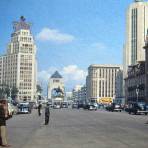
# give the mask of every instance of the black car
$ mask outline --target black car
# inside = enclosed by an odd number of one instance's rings
[[[78,103],[78,109],[81,108],[83,108],[83,103]]]
[[[98,105],[95,103],[88,103],[84,105],[83,104],[83,109],[92,110],[97,110],[98,109]]]
[[[148,113],[148,104],[141,102],[137,102],[139,103],[135,102],[130,104],[129,103],[129,107],[128,110],[129,114],[133,114],[132,113],[136,115],[137,114],[143,114],[147,115]]]
[[[122,108],[120,104],[112,103],[112,104],[106,107],[106,110],[114,112],[114,111],[121,112],[122,110]]]

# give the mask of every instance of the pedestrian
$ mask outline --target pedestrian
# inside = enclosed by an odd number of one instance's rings
[[[0,102],[0,133],[1,143],[0,143],[2,147],[10,147],[10,146],[7,141],[7,136],[6,131],[7,133],[6,128],[6,120],[9,118],[8,113],[8,107],[7,100],[1,99]]]
[[[39,103],[38,108],[38,115],[41,116],[41,110],[42,106],[41,103]]]
[[[45,125],[48,125],[50,116],[50,107],[48,102],[45,108]]]

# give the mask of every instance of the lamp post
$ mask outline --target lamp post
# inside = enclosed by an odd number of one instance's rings
[[[9,87],[10,91],[10,98],[12,95],[12,89],[13,88]]]
[[[139,87],[138,84],[136,90],[137,98],[136,102],[138,103],[138,99],[139,91]]]

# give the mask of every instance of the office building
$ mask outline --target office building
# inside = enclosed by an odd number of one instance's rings
[[[133,102],[145,102],[147,100],[145,96],[146,92],[146,86],[145,75],[146,77],[145,68],[145,61],[141,61],[143,62],[139,62],[139,63],[128,67],[128,74],[126,78],[125,79],[125,100],[127,104]]]
[[[126,36],[124,48],[124,64],[123,62],[124,68],[124,78],[126,77],[128,69],[128,66],[138,64],[138,62],[146,60],[145,59],[145,50],[144,52],[143,47],[145,44],[145,39],[148,26],[148,2],[147,2],[143,0],[134,0],[134,1],[129,7],[127,10],[126,19]]]
[[[114,99],[115,97],[115,84],[117,73],[121,68],[121,66],[115,65],[90,65],[88,69],[88,75],[86,80],[87,94],[87,99],[98,99],[96,100],[103,98],[110,98]]]
[[[18,90],[17,101],[21,101],[25,100],[32,101],[36,99],[36,93],[37,73],[36,50],[36,47],[33,36],[30,29],[31,26],[29,22],[28,24],[23,16],[22,16],[18,22],[14,22],[13,25],[14,32],[11,35],[11,40],[9,44],[8,45],[7,50],[5,55],[0,56],[0,84],[9,86],[9,88],[16,87]]]

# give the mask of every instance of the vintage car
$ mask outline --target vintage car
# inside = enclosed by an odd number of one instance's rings
[[[136,114],[134,115],[139,114],[143,114],[147,115],[148,113],[148,104],[147,104],[143,102],[132,102],[134,103],[130,103],[129,106],[128,110],[129,114]]]
[[[84,104],[83,108],[89,110],[97,110],[98,108],[98,107],[97,103],[88,103]]]
[[[27,114],[31,113],[31,107],[29,103],[30,102],[22,102],[18,104],[18,114],[21,113],[25,113],[23,114],[27,113]]]
[[[120,112],[122,111],[122,108],[120,104],[112,103],[112,104],[107,106],[106,109],[108,111],[115,112],[113,111]]]

